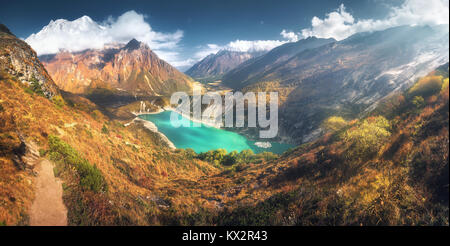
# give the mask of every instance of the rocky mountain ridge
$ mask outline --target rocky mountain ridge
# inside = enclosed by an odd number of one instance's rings
[[[430,71],[448,61],[449,46],[448,25],[442,26],[405,26],[369,33],[360,33],[338,42],[332,42],[316,47],[299,50],[299,52],[281,56],[273,54],[291,44],[281,46],[262,56],[231,71],[224,76],[223,83],[237,90],[248,91],[278,91],[280,95],[280,123],[281,137],[285,136],[295,142],[300,143],[311,141],[321,135],[322,131],[320,124],[328,115],[339,115],[349,118],[353,118],[373,108],[379,100],[395,91],[404,90],[413,84],[417,78],[425,75]],[[317,41],[310,40],[313,44]]]
[[[188,75],[192,77],[200,80],[211,81],[219,80],[224,74],[233,69],[237,67],[246,61],[264,54],[266,52],[242,52],[226,50],[221,50],[215,54],[211,54],[204,58],[198,62],[185,72]]]
[[[0,24],[0,71],[13,75],[21,82],[31,86],[35,90],[49,98],[59,94],[59,91],[54,82],[40,62],[35,51],[25,42],[19,39],[12,34],[6,26]]]
[[[91,49],[79,52],[74,52],[62,51],[54,55],[47,55],[41,56],[41,60],[59,87],[63,90],[78,94],[88,94],[97,89],[104,89],[116,94],[122,93],[134,96],[151,96],[168,95],[176,91],[186,91],[191,88],[193,80],[176,69],[166,62],[162,60],[145,44],[134,39],[123,45],[118,44],[106,46],[102,49]]]

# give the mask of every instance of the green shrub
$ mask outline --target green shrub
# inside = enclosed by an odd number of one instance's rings
[[[419,96],[415,96],[413,100],[412,101],[413,104],[418,108],[423,108],[421,107],[425,106],[425,101],[423,97]]]
[[[255,163],[260,163],[263,161],[268,161],[273,160],[279,157],[278,155],[271,152],[264,152],[256,154],[250,149],[244,150],[239,153],[237,151],[233,151],[227,154],[227,151],[223,149],[219,149],[217,150],[213,150],[206,152],[198,154],[196,158],[209,162],[215,165],[232,166],[236,164]]]
[[[53,161],[61,163],[70,167],[74,167],[78,174],[80,178],[80,185],[83,189],[90,190],[95,192],[99,192],[107,189],[106,183],[102,174],[98,168],[94,165],[92,165],[85,159],[80,156],[79,153],[68,144],[55,136],[49,136],[49,147],[50,145],[49,156]]]
[[[101,129],[102,133],[107,134],[109,133],[109,129],[105,126],[107,125],[103,125],[102,130]]]
[[[44,92],[42,88],[42,86],[39,82],[35,77],[33,77],[30,79],[31,85],[31,90],[37,94],[43,96],[44,96]]]
[[[47,151],[44,149],[39,149],[40,158],[41,157],[42,157],[46,155]]]
[[[237,161],[235,162],[242,163],[247,163],[251,162],[255,155],[253,151],[249,149],[245,150],[242,150],[237,156]]]
[[[61,108],[65,105],[65,101],[64,100],[60,95],[57,95],[52,98],[52,102],[58,107]]]
[[[214,163],[221,163],[224,157],[227,153],[228,152],[224,149],[218,149],[216,150],[211,150],[207,152],[201,153],[198,156],[199,159],[209,162]]]
[[[26,93],[33,95],[34,94],[33,90],[27,87],[25,87],[24,90]]]
[[[237,161],[237,151],[234,151],[224,156],[221,162],[221,164],[226,166],[230,166],[236,163]]]
[[[267,161],[269,161],[277,159],[279,157],[278,155],[271,152],[264,152],[256,154],[254,159],[261,159]]]
[[[186,150],[185,148],[185,155],[187,158],[188,159],[192,159],[197,157],[197,153],[191,148],[187,148]]]

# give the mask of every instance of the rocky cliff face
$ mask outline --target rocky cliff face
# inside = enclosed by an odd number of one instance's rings
[[[423,75],[448,61],[449,44],[448,25],[435,27],[423,26],[411,27],[407,26],[394,28],[378,32],[357,34],[341,41],[329,43],[316,48],[305,49],[288,57],[281,59],[272,52],[242,67],[236,69],[224,76],[224,83],[238,89],[246,91],[277,91],[281,94],[280,121],[281,134],[290,138],[299,143],[310,141],[321,135],[320,123],[329,115],[339,115],[349,118],[354,118],[374,107],[379,100],[395,91],[404,89],[414,83],[415,79]]]
[[[6,73],[14,76],[23,83],[37,87],[40,87],[43,93],[46,97],[50,98],[59,93],[57,87],[43,66],[38,59],[35,51],[27,44],[13,35],[5,26],[0,24],[0,70]]]
[[[93,49],[80,52],[71,53],[66,51],[62,51],[55,55],[51,55],[41,56],[41,59],[58,86],[63,90],[79,94],[87,94],[96,89],[102,88],[117,93],[125,93],[134,96],[151,96],[168,95],[176,91],[185,91],[191,88],[192,79],[180,72],[169,64],[161,59],[145,44],[133,39],[127,45],[111,45],[98,50]]]
[[[202,79],[211,80],[220,79],[222,75],[231,70],[237,67],[241,64],[248,60],[259,56],[264,53],[259,52],[255,52],[251,53],[247,52],[240,52],[224,50],[220,50],[217,54],[211,54],[206,57],[197,63],[185,72],[190,76],[202,80]]]

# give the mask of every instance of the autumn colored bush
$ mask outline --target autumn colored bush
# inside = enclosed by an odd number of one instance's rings
[[[440,91],[442,87],[443,80],[443,76],[427,76],[422,78],[417,82],[409,89],[408,94],[413,97],[416,96],[428,97]]]
[[[370,117],[364,120],[356,126],[352,127],[346,131],[343,135],[343,141],[349,145],[348,154],[348,158],[359,158],[363,159],[372,157],[373,155],[377,153],[380,148],[385,142],[391,134],[389,130],[390,130],[390,124],[388,120],[382,116],[378,116],[374,117]]]
[[[441,92],[439,93],[443,94],[447,92],[448,94],[449,86],[449,78],[447,78],[445,79],[444,80],[441,88]]]
[[[342,117],[337,116],[334,116],[327,118],[322,125],[327,131],[335,132],[347,126],[347,121],[342,118]]]
[[[423,97],[419,96],[415,96],[412,101],[412,102],[417,108],[421,108],[425,105],[425,101]]]
[[[66,104],[64,100],[60,95],[57,95],[52,98],[53,103],[59,107],[60,108],[62,108]]]

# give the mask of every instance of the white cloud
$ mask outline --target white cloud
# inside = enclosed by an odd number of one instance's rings
[[[426,1],[416,0],[407,0],[401,7],[397,8],[393,8],[393,12],[391,14],[389,19],[393,24],[400,25],[421,25],[426,24],[430,25],[449,24],[449,0],[430,0]]]
[[[167,33],[157,32],[152,29],[149,23],[145,22],[145,16],[134,11],[129,11],[116,18],[110,17],[101,23],[97,23],[87,16],[71,21],[63,19],[53,20],[38,33],[30,35],[25,41],[32,46],[39,55],[56,53],[62,49],[74,52],[89,49],[94,49],[103,48],[105,44],[116,43],[125,43],[134,38],[149,45],[158,55],[162,59],[172,64],[179,62],[179,54],[175,51],[178,47],[179,43],[183,37],[183,33],[180,29],[172,33]]]
[[[193,57],[193,61],[198,61],[202,59],[211,54],[215,54],[221,50],[226,50],[240,52],[261,52],[268,51],[276,47],[288,42],[293,42],[297,41],[297,37],[291,36],[296,34],[292,33],[291,35],[284,30],[281,34],[286,40],[255,40],[251,41],[247,40],[238,40],[232,41],[227,44],[222,46],[215,44],[208,44],[205,46],[198,46],[199,51],[196,52]]]
[[[283,36],[283,38],[287,39],[291,42],[295,42],[299,40],[300,39],[298,34],[294,32],[290,31],[292,32],[287,31],[283,29],[281,33],[279,34]]]
[[[254,41],[242,40],[238,40],[228,43],[224,48],[224,49],[232,51],[247,52],[256,52],[267,51],[272,49],[287,42],[288,41],[272,40],[258,40]]]
[[[183,60],[178,57],[178,53],[170,52],[169,52],[162,54],[169,58],[173,58],[171,64],[172,65],[176,67],[181,71],[185,71],[186,70],[192,66],[197,62],[201,60],[207,56],[211,54],[215,54],[220,51],[224,47],[214,44],[209,44],[202,46],[203,45],[197,46],[198,51],[193,54],[191,58],[185,59]]]
[[[211,54],[215,54],[216,53],[220,50],[224,48],[223,47],[216,44],[208,44],[205,46],[200,46],[197,48],[201,49],[195,53],[193,57],[196,60],[200,60]]]
[[[430,25],[449,24],[449,0],[430,0],[426,1],[420,0],[406,0],[400,7],[392,7],[388,16],[384,19],[379,20],[367,19],[356,20],[351,14],[347,12],[343,4],[336,10],[327,14],[324,19],[314,16],[311,22],[312,27],[301,30],[301,37],[306,38],[311,36],[315,36],[319,38],[334,38],[338,40],[342,40],[353,34],[360,32],[383,30],[392,27],[403,25]]]
[[[244,52],[267,51],[288,42],[295,42],[301,39],[313,36],[320,38],[334,38],[337,40],[342,40],[353,34],[360,32],[383,30],[392,27],[403,25],[419,25],[428,24],[433,25],[449,23],[449,0],[430,0],[426,1],[420,0],[405,0],[403,4],[398,7],[391,7],[390,12],[386,18],[381,20],[367,19],[361,19],[357,20],[348,12],[342,3],[338,9],[325,15],[323,19],[316,16],[312,18],[311,27],[301,30],[299,33],[282,29],[281,34],[283,40],[257,40],[253,41],[243,40],[236,40],[222,46],[211,44],[199,47],[200,51],[196,52],[190,62],[201,60],[209,54],[214,54],[223,49],[227,50]]]

